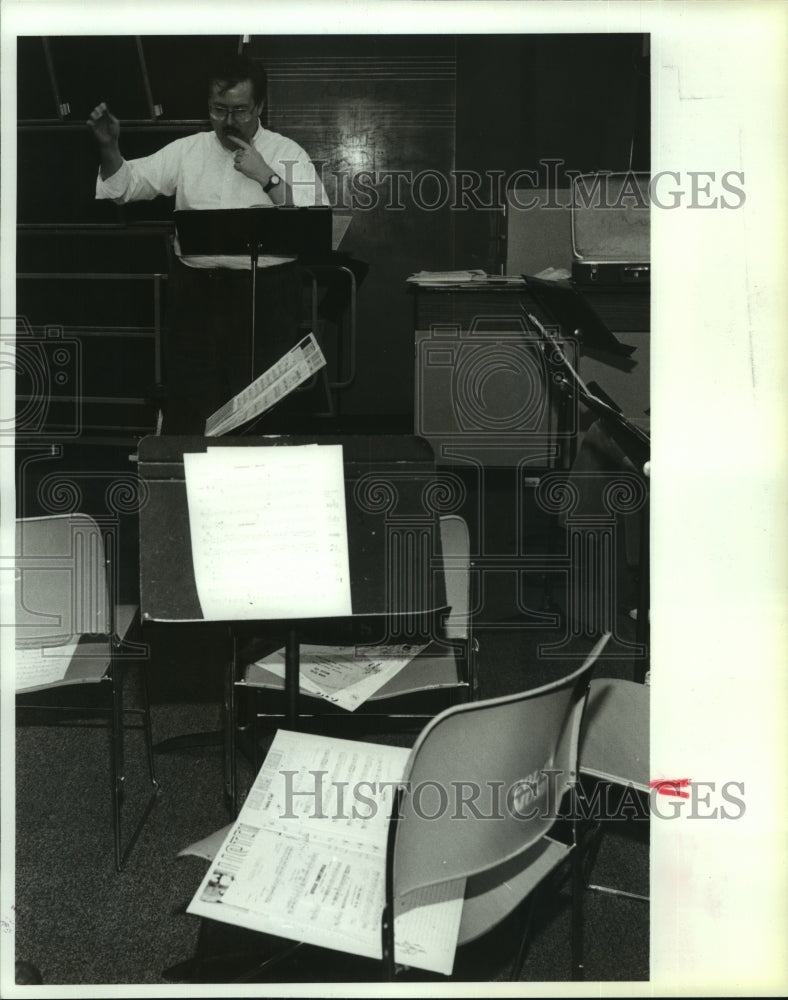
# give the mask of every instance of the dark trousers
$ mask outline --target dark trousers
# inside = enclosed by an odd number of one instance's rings
[[[169,332],[165,347],[166,404],[164,410],[163,432],[169,434],[203,434],[207,417],[240,391],[296,344],[302,335],[300,325],[302,298],[301,279],[295,262],[257,270],[254,339],[251,324],[252,309],[251,270],[192,268],[175,259],[171,270],[169,284]]]

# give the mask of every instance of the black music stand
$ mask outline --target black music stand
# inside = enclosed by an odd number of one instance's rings
[[[194,574],[183,454],[204,452],[207,447],[282,447],[307,444],[342,444],[352,609],[349,624],[394,618],[424,635],[432,632],[436,617],[447,610],[443,572],[430,573],[421,565],[412,566],[413,580],[391,580],[392,548],[400,537],[406,544],[400,556],[405,564],[410,551],[416,559],[427,550],[433,553],[436,567],[442,565],[438,512],[424,505],[424,497],[435,476],[435,459],[429,443],[417,437],[388,435],[359,436],[206,438],[202,437],[149,436],[139,442],[138,469],[147,489],[147,501],[140,512],[140,606],[142,622],[204,622]],[[288,728],[298,727],[299,679],[299,646],[304,632],[343,624],[339,618],[276,621],[265,624],[287,633],[285,683]],[[225,679],[225,718],[230,720],[222,735],[225,752],[225,790],[235,812],[234,685],[239,656],[238,639],[245,627],[259,627],[262,622],[227,621],[233,652]],[[157,750],[217,741],[218,733],[175,737]]]
[[[557,388],[566,394],[568,400],[578,400],[596,416],[612,425],[636,453],[641,464],[641,472],[644,479],[648,478],[647,465],[650,458],[650,435],[626,417],[620,409],[596,387],[587,385],[568,361],[560,345],[549,332],[532,314],[528,314],[529,319],[539,332],[545,345],[555,351],[564,369],[557,381]],[[644,515],[644,527],[641,533],[639,558],[640,570],[636,630],[636,642],[646,647],[648,641],[650,593],[649,580],[649,506],[647,500]],[[645,680],[645,671],[637,671],[643,674],[638,680]]]
[[[332,251],[332,210],[330,206],[297,207],[293,206],[272,206],[268,207],[237,209],[178,210],[173,213],[181,253],[186,256],[216,255],[249,256],[251,271],[251,365],[250,382],[255,378],[255,334],[257,267],[260,255],[318,258],[329,256]]]
[[[601,352],[610,362],[614,359],[620,367],[632,367],[634,363],[628,360],[636,348],[621,343],[587,301],[570,282],[541,279],[524,275],[527,287],[541,307],[559,323],[564,336],[577,336],[583,353],[594,355]]]

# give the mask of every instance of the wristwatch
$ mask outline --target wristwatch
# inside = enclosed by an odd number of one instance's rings
[[[273,173],[270,178],[268,182],[264,185],[263,190],[264,193],[268,194],[277,186],[281,183],[281,178],[277,174]]]

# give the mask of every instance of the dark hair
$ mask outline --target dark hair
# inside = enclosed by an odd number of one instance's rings
[[[221,92],[231,88],[242,82],[247,80],[251,81],[255,105],[265,100],[266,96],[267,78],[265,70],[260,62],[243,55],[235,55],[220,61],[211,68],[208,78],[208,93],[215,83]]]

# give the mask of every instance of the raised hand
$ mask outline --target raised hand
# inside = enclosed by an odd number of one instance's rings
[[[102,102],[93,109],[87,121],[87,125],[92,131],[100,146],[117,146],[120,133],[120,122],[109,110],[106,103]]]
[[[109,110],[106,103],[102,102],[93,109],[86,123],[93,133],[97,141],[100,155],[100,176],[105,180],[114,175],[121,168],[122,160],[118,143],[120,132],[120,124],[118,120]]]

